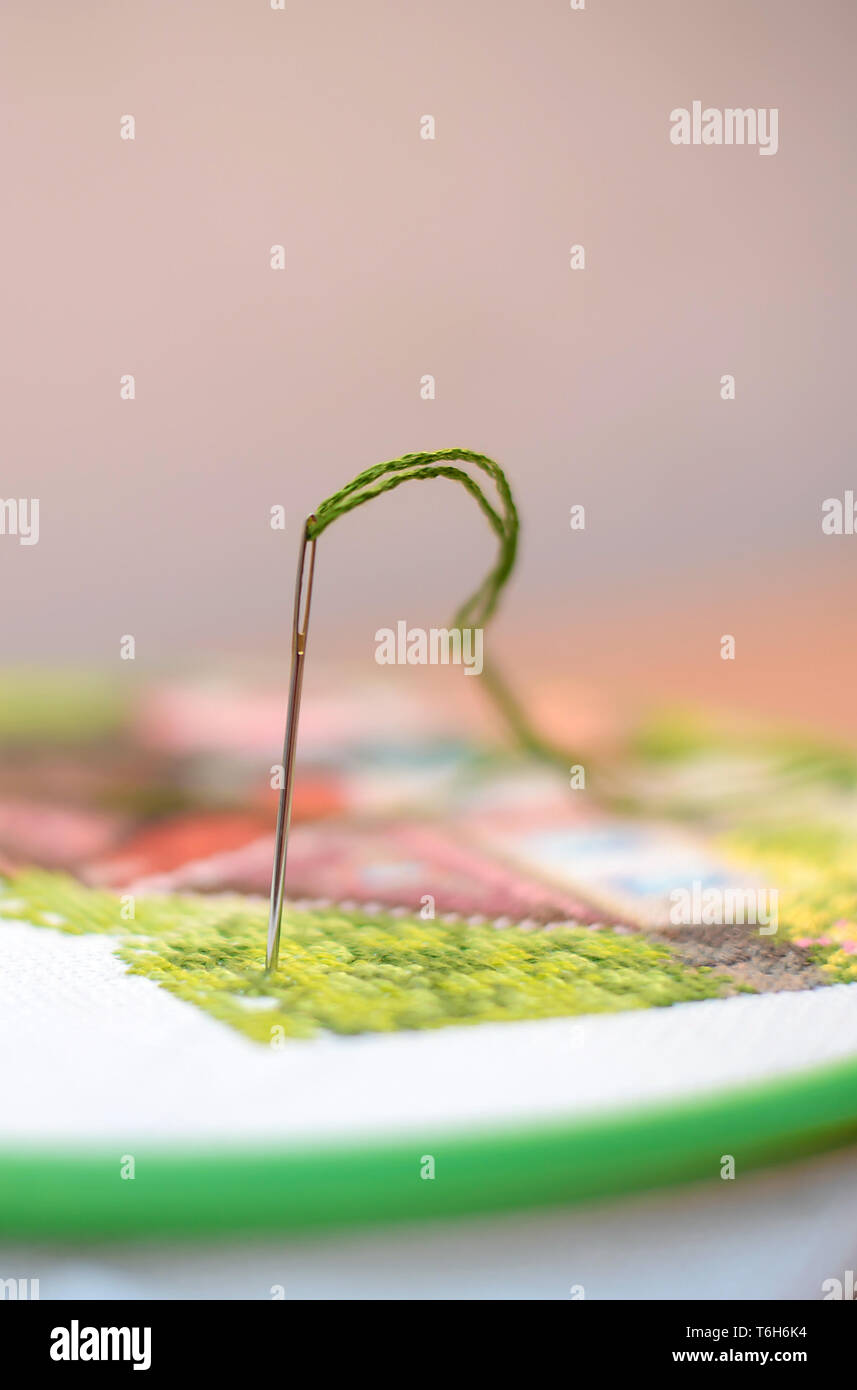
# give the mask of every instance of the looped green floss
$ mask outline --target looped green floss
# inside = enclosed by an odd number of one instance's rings
[[[477,589],[460,607],[453,618],[454,628],[483,627],[494,614],[499,598],[515,564],[519,529],[519,518],[509,483],[500,465],[487,456],[464,448],[449,448],[430,452],[411,453],[370,467],[321,503],[306,524],[306,539],[316,540],[335,520],[365,503],[410,481],[443,478],[460,483],[477,503],[499,541],[497,561]],[[485,660],[482,675],[488,689],[522,746],[535,755],[567,768],[574,755],[557,749],[543,739],[533,728],[494,664]],[[471,463],[488,475],[496,490],[500,506],[492,505],[479,483],[456,463]]]
[[[498,537],[500,544],[497,563],[471,597],[460,607],[453,620],[455,627],[482,626],[493,614],[501,591],[515,563],[519,524],[518,515],[507,479],[499,465],[487,456],[463,449],[451,448],[428,453],[413,453],[375,465],[359,474],[349,483],[321,503],[307,524],[308,539],[315,539],[336,519],[359,506],[412,480],[446,478],[460,483],[475,499]],[[495,483],[501,504],[501,515],[491,504],[476,480],[462,469],[452,466],[453,462],[469,462],[482,469]]]

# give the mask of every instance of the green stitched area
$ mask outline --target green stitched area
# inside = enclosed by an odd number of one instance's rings
[[[110,736],[121,729],[127,716],[127,698],[117,683],[87,673],[64,670],[38,670],[14,669],[0,673],[0,742],[10,744],[32,742],[51,744],[74,741],[75,745]]]
[[[108,932],[133,973],[143,975],[257,1041],[312,1036],[322,1030],[351,1034],[554,1017],[649,1007],[721,996],[735,991],[727,976],[685,966],[667,949],[639,937],[575,927],[535,931],[417,921],[332,909],[284,912],[279,969],[269,980],[263,974],[267,905],[241,898],[149,897],[133,902],[134,920],[126,920],[130,902],[59,876],[31,871],[7,884],[0,899],[0,916],[77,933]]]
[[[857,788],[857,755],[853,749],[802,732],[753,727],[742,729],[729,726],[701,709],[673,708],[652,713],[635,731],[629,742],[629,751],[647,763],[668,764],[687,762],[705,755],[747,759],[764,766],[768,776],[787,779],[791,789],[804,783],[850,790]]]

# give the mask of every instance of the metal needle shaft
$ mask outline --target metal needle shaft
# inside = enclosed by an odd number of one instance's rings
[[[287,850],[292,806],[297,733],[315,557],[316,539],[309,537],[308,528],[316,519],[313,515],[306,523],[298,563],[295,593],[290,684],[283,750],[283,782],[280,793],[277,818],[266,957],[266,973],[274,972],[278,963],[281,924],[284,896]]]

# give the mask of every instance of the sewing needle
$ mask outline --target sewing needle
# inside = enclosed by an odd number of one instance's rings
[[[293,620],[291,672],[283,752],[284,776],[279,798],[272,879],[266,961],[266,974],[275,971],[278,962],[288,842],[292,805],[298,722],[315,557],[316,539],[309,536],[309,527],[317,520],[313,514],[306,522],[298,563]]]

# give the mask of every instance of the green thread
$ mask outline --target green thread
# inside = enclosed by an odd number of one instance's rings
[[[497,563],[476,591],[459,609],[452,621],[456,627],[483,626],[492,615],[515,562],[519,525],[518,516],[508,481],[499,465],[487,456],[463,449],[452,448],[426,453],[412,453],[376,465],[364,471],[320,504],[306,528],[307,537],[314,540],[335,520],[359,506],[412,480],[423,480],[441,477],[460,483],[476,501],[500,541]],[[452,466],[453,461],[472,463],[484,471],[495,483],[502,507],[502,514],[493,507],[476,480],[462,469]]]
[[[361,505],[410,481],[443,478],[460,483],[475,500],[498,538],[499,548],[496,563],[477,589],[459,608],[452,621],[456,628],[484,627],[495,612],[502,591],[515,565],[519,528],[519,518],[508,480],[499,464],[488,456],[462,448],[451,448],[435,451],[408,454],[370,467],[321,503],[306,525],[307,539],[316,539],[337,519]],[[494,663],[486,660],[482,672],[488,690],[515,737],[527,752],[567,769],[576,759],[575,755],[552,745],[535,730]],[[477,481],[462,469],[454,466],[456,462],[472,463],[483,471],[495,485],[500,505],[498,509],[490,502]]]

